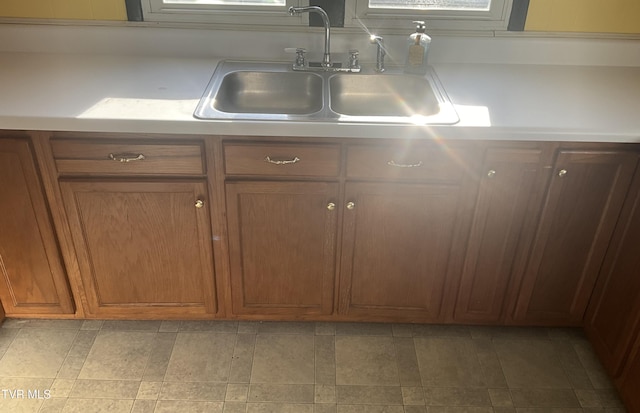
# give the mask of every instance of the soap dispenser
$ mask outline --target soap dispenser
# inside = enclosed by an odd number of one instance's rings
[[[416,31],[409,36],[408,41],[409,45],[405,67],[405,73],[423,75],[427,73],[427,54],[431,43],[431,39],[425,32],[425,25],[424,21],[413,21],[416,25]]]

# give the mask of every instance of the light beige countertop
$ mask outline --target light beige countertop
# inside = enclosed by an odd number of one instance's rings
[[[450,126],[351,124],[337,122],[213,121],[195,119],[192,114],[219,60],[214,57],[203,57],[118,54],[16,52],[0,50],[0,129],[149,133],[273,136],[317,136],[382,138],[405,137],[438,137],[446,139],[491,139],[640,142],[640,66],[615,66],[572,64],[457,62],[452,59],[433,59],[432,63],[460,118],[460,123]]]

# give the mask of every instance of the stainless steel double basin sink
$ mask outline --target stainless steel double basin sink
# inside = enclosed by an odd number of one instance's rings
[[[218,65],[193,116],[202,119],[237,120],[342,122],[369,123],[456,124],[459,119],[443,88],[432,69],[424,76],[407,75],[400,72],[389,71],[381,74],[373,72],[349,73],[309,72],[292,71],[291,65],[283,63],[262,63],[231,61],[222,61]]]

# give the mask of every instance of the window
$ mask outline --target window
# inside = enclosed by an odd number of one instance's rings
[[[379,28],[409,28],[413,20],[426,20],[428,29],[445,30],[491,30],[506,29],[511,6],[511,0],[346,0],[347,7],[351,6],[354,11],[351,25]]]
[[[142,0],[142,6],[145,20],[150,21],[185,22],[195,22],[229,24],[290,25],[303,23],[303,19],[297,16],[293,17],[288,15],[287,10],[290,6],[297,6],[300,1],[296,0]]]
[[[400,29],[404,31],[411,29],[413,20],[426,20],[428,30],[498,30],[507,28],[508,21],[512,0],[332,0],[345,2],[345,27],[362,28],[366,30],[383,29]],[[290,17],[286,10],[291,6],[304,6],[309,4],[309,0],[142,0],[144,18],[148,21],[211,23],[226,24],[237,26],[242,25],[279,26],[308,25],[308,14]]]

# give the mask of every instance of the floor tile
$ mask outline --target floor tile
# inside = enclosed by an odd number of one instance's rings
[[[68,398],[71,391],[76,381],[68,379],[55,379],[51,387],[51,396],[55,398]]]
[[[157,400],[159,397],[163,382],[142,381],[139,386],[137,396],[136,394],[136,399],[151,400]]]
[[[194,382],[198,381],[209,382],[224,382],[228,381],[236,334],[205,332],[181,332],[177,335],[165,377],[165,381],[182,382]]]
[[[154,400],[141,400],[139,399],[134,401],[134,403],[132,407],[131,413],[154,413],[156,406],[156,401]]]
[[[417,337],[414,340],[417,358],[422,379],[422,384],[426,387],[484,387],[486,383],[475,349],[473,340],[464,338],[439,338]]]
[[[430,406],[428,410],[429,413],[494,413],[494,409],[490,407],[466,406]]]
[[[335,338],[332,334],[331,336],[315,336],[315,384],[335,385],[336,381],[336,365],[335,342]]]
[[[337,413],[405,413],[406,411],[403,406],[393,405],[351,405],[348,404],[344,405],[337,405]]]
[[[488,389],[489,394],[491,402],[494,407],[513,407],[513,403],[510,390],[509,389],[505,389],[499,388],[501,389]]]
[[[153,320],[108,320],[103,322],[102,330],[134,331],[139,331],[156,332],[160,329],[161,321]]]
[[[84,320],[80,328],[82,330],[100,330],[104,324],[104,320]]]
[[[229,383],[249,383],[251,379],[251,374],[255,349],[256,335],[240,333],[237,335],[233,351],[231,367],[229,378]]]
[[[190,382],[186,383],[182,382],[164,382],[160,391],[159,400],[181,400],[204,401],[224,401],[226,392],[226,384],[222,383],[200,382]]]
[[[246,403],[240,402],[225,402],[224,405],[223,409],[223,413],[246,413],[247,405]]]
[[[487,389],[473,388],[425,388],[425,394],[426,404],[430,406],[492,406],[491,400]]]
[[[313,413],[337,413],[337,405],[335,404],[320,404],[316,403],[315,405],[314,403],[314,408]]]
[[[470,327],[455,325],[439,325],[417,324],[412,326],[412,336],[417,337],[423,337],[456,338],[471,338]]]
[[[313,404],[301,404],[279,403],[247,403],[247,413],[313,413]]]
[[[403,401],[403,405],[425,405],[425,395],[423,387],[402,387],[401,389]]]
[[[160,332],[155,335],[154,340],[145,371],[144,370],[143,380],[148,381],[162,381],[165,377],[177,336],[177,333],[167,332]]]
[[[403,405],[403,396],[400,386],[349,386],[337,385],[336,390],[337,404],[356,404]]]
[[[577,408],[581,407],[579,402],[573,390],[569,389],[512,389],[511,392],[513,403],[516,408],[527,407],[562,408]]]
[[[209,320],[204,321],[182,321],[179,326],[179,331],[183,332],[204,331],[224,333],[237,333],[238,329],[238,322],[234,321],[227,321]]]
[[[331,404],[336,403],[336,387],[331,385],[326,385],[319,384],[315,385],[315,389],[314,402],[320,404],[329,403]]]
[[[303,403],[314,403],[314,385],[273,384],[261,383],[250,384],[248,396],[248,402],[280,402]]]
[[[415,348],[414,342],[412,338],[404,337],[394,337],[393,341],[395,348],[397,365],[399,378],[401,385],[406,386],[421,386],[422,384]]]
[[[393,337],[336,336],[336,384],[341,385],[400,385],[395,353],[394,341]]]
[[[602,365],[598,360],[590,344],[587,341],[574,344],[574,348],[580,361],[584,367],[589,378],[594,388],[599,389],[612,388],[613,384],[608,377]]]
[[[0,328],[0,358],[2,357],[21,329],[13,328]]]
[[[132,331],[116,331],[102,330],[97,336],[89,354],[86,359],[78,377],[82,379],[115,380],[141,380],[154,343],[156,333]]]
[[[95,399],[99,398],[116,399],[135,399],[141,382],[133,381],[95,380],[76,380],[68,397],[72,398]]]
[[[134,400],[93,399],[68,399],[62,411],[64,413],[85,413],[89,412],[94,413],[130,413]]]
[[[336,328],[335,335],[353,335],[376,336],[392,336],[392,324],[376,323],[336,323],[335,328]]]
[[[55,378],[70,349],[77,334],[76,330],[30,328],[26,328],[19,331],[0,361],[0,376],[11,377],[28,377]]]
[[[335,323],[327,322],[318,322],[316,323],[315,324],[315,334],[318,335],[335,335],[336,333],[336,325]]]
[[[225,402],[241,402],[246,403],[247,401],[249,388],[249,384],[237,384],[231,383],[227,385],[225,397]]]
[[[252,383],[299,384],[314,384],[314,335],[298,334],[257,334],[251,379]]]
[[[60,413],[62,412],[67,401],[67,398],[51,398],[43,401],[42,405],[38,411],[38,413]]]
[[[552,342],[548,340],[533,339],[527,340],[512,340],[494,339],[494,345],[502,366],[509,388],[572,388],[563,369]]]
[[[154,413],[175,413],[179,412],[200,413],[223,413],[223,409],[224,403],[220,402],[211,402],[175,400],[160,400],[156,402],[156,408]]]
[[[258,324],[258,333],[273,334],[315,334],[315,327],[314,323],[306,322],[274,322],[262,322]]]

